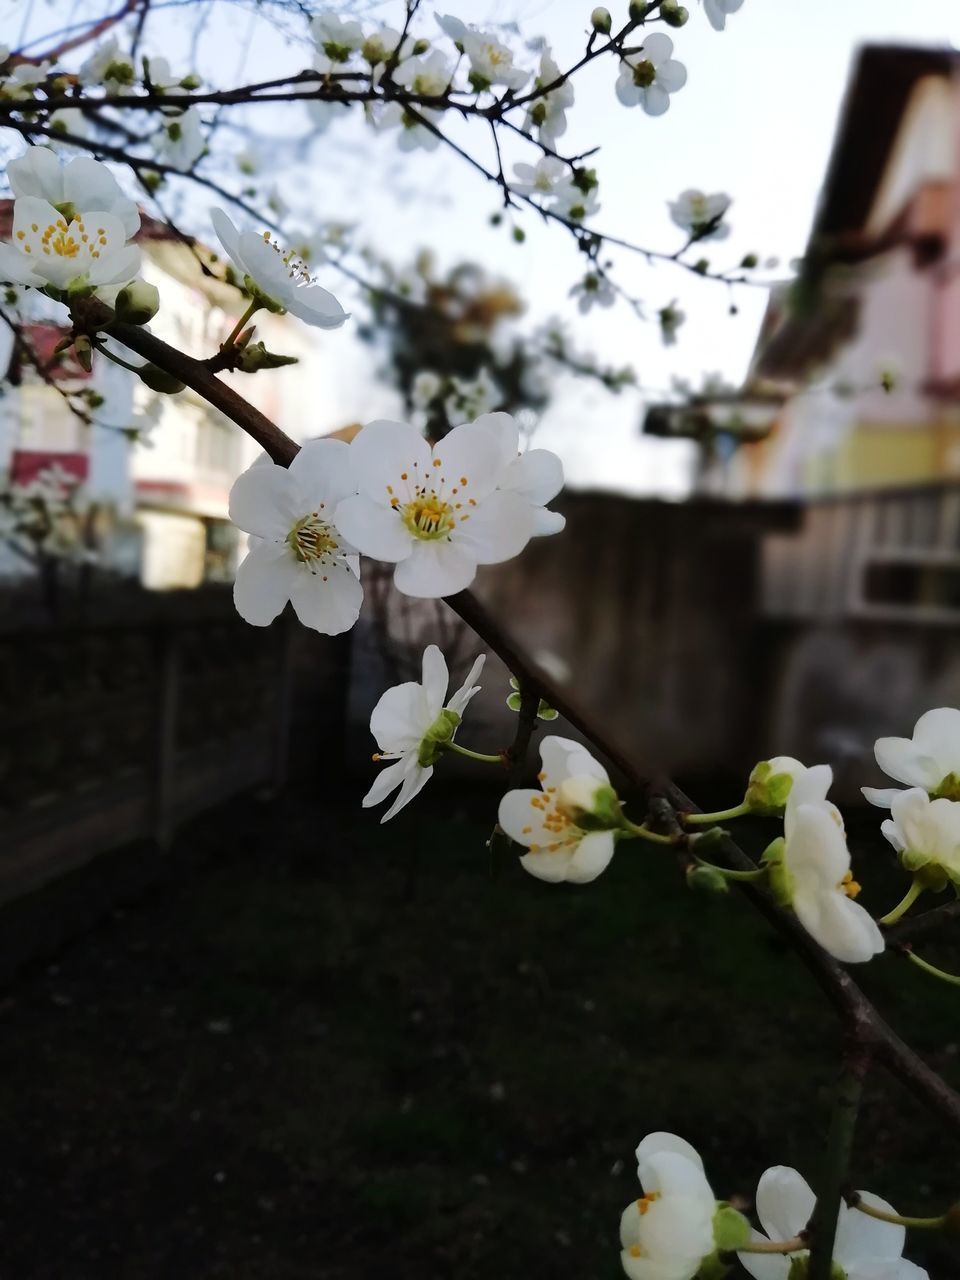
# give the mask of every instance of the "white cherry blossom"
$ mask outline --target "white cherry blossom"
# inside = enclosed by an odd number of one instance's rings
[[[124,195],[111,171],[105,165],[86,156],[75,157],[64,165],[47,146],[32,146],[23,155],[10,162],[7,168],[7,177],[15,197],[35,197],[57,208],[65,204],[80,215],[99,210],[111,214],[120,221],[128,239],[135,235],[140,226],[140,216],[136,203]]]
[[[705,1258],[714,1252],[713,1218],[717,1208],[715,1196],[706,1177],[700,1156],[691,1145],[674,1134],[658,1132],[647,1135],[637,1148],[638,1174],[644,1194],[623,1211],[620,1229],[623,1270],[630,1280],[693,1280]]]
[[[9,74],[4,76],[0,84],[0,96],[9,99],[22,100],[33,96],[37,86],[45,81],[52,68],[52,62],[31,63],[22,61],[16,65]]]
[[[784,817],[784,837],[781,851],[771,859],[771,882],[780,901],[791,906],[800,922],[817,943],[837,959],[849,963],[864,963],[884,949],[884,939],[871,915],[854,900],[861,888],[853,879],[850,856],[839,811],[830,802],[811,800],[804,793],[804,782],[813,791],[816,781],[803,779],[795,783],[787,802]]]
[[[547,155],[542,157],[533,165],[522,162],[514,164],[513,169],[515,176],[511,186],[516,193],[531,196],[536,195],[546,197],[550,196],[556,188],[568,175],[568,167],[558,158]]]
[[[878,1220],[841,1202],[832,1261],[844,1280],[928,1280],[927,1272],[902,1257],[905,1240],[904,1226]],[[763,1229],[754,1233],[754,1240],[784,1242],[794,1239],[808,1226],[815,1204],[815,1195],[805,1180],[794,1168],[776,1166],[765,1171],[757,1185],[756,1212]],[[738,1257],[745,1270],[756,1280],[790,1280],[806,1262],[809,1252],[802,1250],[786,1255],[739,1252]],[[894,1214],[893,1206],[873,1193],[861,1191],[859,1195],[863,1201],[875,1209]]]
[[[121,52],[117,38],[113,35],[95,48],[93,52],[80,67],[79,74],[80,82],[87,85],[103,85],[109,93],[115,94],[128,90],[135,80],[135,71],[133,63],[129,56]]]
[[[0,243],[0,280],[42,288],[48,286],[64,291],[68,286],[83,287],[126,283],[135,277],[140,267],[140,254],[136,246],[128,245],[123,223],[113,214],[93,209],[67,217],[46,200],[29,195],[15,200],[11,243]]]
[[[668,203],[669,212],[674,223],[699,240],[725,239],[731,230],[722,220],[732,202],[730,197],[724,193],[707,194],[693,188],[683,191],[676,200]]]
[[[914,872],[929,866],[938,868],[955,884],[960,884],[960,802],[944,798],[931,799],[928,792],[920,787],[896,792],[891,801],[891,817],[881,824],[882,833],[901,856],[905,866]]]
[[[158,158],[171,167],[181,172],[189,172],[204,153],[206,144],[202,129],[200,116],[196,108],[191,106],[172,119],[166,121],[156,138]]]
[[[393,803],[381,818],[381,823],[386,822],[415,797],[431,778],[435,763],[447,743],[453,740],[467,704],[481,687],[477,683],[486,655],[478,655],[462,687],[447,700],[449,675],[445,659],[438,646],[430,644],[423,652],[421,682],[408,682],[389,688],[380,698],[371,715],[370,727],[380,749],[374,760],[391,760],[391,764],[380,773],[363,800],[363,808],[381,803],[396,787],[400,790]]]
[[[566,111],[574,104],[575,92],[571,78],[557,85],[562,72],[547,48],[542,54],[538,73],[535,80],[535,88],[539,90],[555,83],[556,87],[532,101],[528,107],[523,126],[524,131],[530,133],[536,127],[540,141],[553,148],[557,139],[566,132],[567,124]]]
[[[540,744],[542,769],[538,776],[542,790],[518,789],[509,791],[500,799],[498,823],[510,838],[529,851],[520,857],[521,866],[538,878],[553,883],[563,882],[586,883],[598,877],[611,861],[615,848],[615,835],[612,829],[588,829],[578,826],[574,818],[581,806],[565,802],[565,795],[578,797],[582,788],[568,786],[573,780],[592,779],[610,787],[607,772],[579,742],[557,736],[546,736]]]
[[[569,295],[578,299],[578,308],[581,314],[587,314],[594,306],[598,305],[607,308],[613,305],[616,300],[616,292],[608,278],[595,272],[588,272],[578,283],[571,288]]]
[[[488,413],[504,400],[503,393],[487,368],[483,367],[474,379],[466,380],[451,376],[452,389],[445,401],[445,407],[448,419],[455,422],[473,419]]]
[[[714,29],[722,32],[725,28],[727,16],[736,12],[741,8],[744,0],[703,0],[705,13]]]
[[[393,77],[396,83],[407,89],[412,93],[422,97],[442,96],[449,88],[453,74],[453,66],[445,54],[439,49],[436,49],[408,58],[398,66]]]
[[[261,458],[237,478],[230,495],[230,519],[251,536],[249,553],[237,570],[233,599],[240,615],[252,625],[265,626],[281,613],[289,599],[302,624],[327,635],[341,634],[355,624],[364,595],[359,579],[359,556],[338,529],[333,516],[337,502],[351,489],[348,445],[342,441],[321,439],[305,443],[287,469]]]
[[[350,444],[357,493],[338,504],[336,519],[339,526],[363,554],[396,564],[394,583],[403,594],[431,598],[452,594],[470,585],[480,564],[500,563],[519,553],[536,530],[530,503],[518,493],[498,490],[505,473],[499,440],[481,424],[468,423],[456,427],[432,448],[411,424],[379,420],[365,425]]]
[[[311,32],[318,48],[333,63],[344,62],[348,60],[351,53],[361,48],[364,40],[361,24],[355,20],[344,18],[331,11],[327,10],[316,15],[311,22]]]
[[[827,765],[806,766],[794,757],[776,756],[759,763],[751,773],[746,794],[745,801],[753,812],[776,814],[782,812],[786,803],[817,803],[825,801],[833,780],[832,769]]]
[[[662,115],[670,106],[670,94],[679,90],[686,83],[687,73],[683,64],[672,58],[673,41],[663,33],[653,33],[647,37],[640,51],[622,60],[620,75],[616,83],[616,94],[621,103],[627,106],[641,105],[646,113],[653,116]]]
[[[400,103],[392,102],[385,106],[379,117],[378,126],[381,130],[400,129],[396,140],[401,151],[421,150],[432,151],[437,149],[441,140],[439,135],[424,122],[428,122],[438,128],[442,119],[441,113],[435,110],[418,106],[415,113],[407,110]]]
[[[593,187],[585,193],[570,177],[558,183],[552,193],[550,208],[552,212],[573,222],[581,222],[598,211],[600,207],[597,188]]]
[[[285,251],[265,232],[239,231],[222,209],[212,209],[211,219],[221,244],[246,281],[248,277],[256,289],[276,307],[288,312],[312,326],[327,329],[339,328],[349,317],[334,296],[315,282],[302,261],[291,251]]]
[[[882,737],[875,742],[876,761],[885,774],[909,787],[921,787],[931,793],[940,792],[950,798],[960,798],[960,710],[950,707],[939,707],[926,712],[916,722],[912,738]],[[898,789],[865,788],[863,792],[866,799],[877,806],[889,808],[892,800],[898,793]]]

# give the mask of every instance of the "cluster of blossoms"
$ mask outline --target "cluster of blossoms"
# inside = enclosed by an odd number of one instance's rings
[[[358,558],[361,554],[395,564],[394,583],[406,595],[432,599],[465,589],[472,581],[479,565],[500,563],[518,554],[532,537],[560,530],[564,519],[544,507],[562,488],[562,469],[556,456],[542,449],[519,453],[519,432],[510,414],[492,413],[456,427],[433,448],[410,424],[380,420],[367,424],[348,445],[331,439],[306,443],[287,469],[261,459],[238,478],[230,496],[230,518],[252,537],[250,552],[238,570],[235,597],[240,614],[255,625],[267,625],[290,599],[303,623],[331,635],[343,632],[355,623],[362,599]]]
[[[13,483],[0,494],[0,537],[20,554],[80,562],[91,562],[97,559],[96,548],[88,545],[83,535],[91,513],[88,502],[79,479],[56,464],[43,469],[31,480],[25,483]]]
[[[726,1202],[717,1202],[696,1149],[676,1134],[660,1132],[648,1134],[635,1150],[642,1195],[623,1211],[620,1228],[622,1267],[629,1280],[691,1280],[695,1277],[726,1274],[723,1259],[735,1255],[754,1280],[787,1280],[806,1275],[809,1247],[808,1233],[816,1196],[800,1173],[786,1166],[771,1167],[760,1177],[755,1198],[756,1213],[763,1231],[752,1228],[747,1218]],[[895,1221],[883,1221],[870,1213],[898,1217],[892,1205],[870,1192],[860,1191],[853,1198],[854,1208],[841,1201],[830,1275],[839,1280],[927,1280],[927,1272],[904,1258],[905,1227]],[[767,1251],[779,1246],[782,1252]]]

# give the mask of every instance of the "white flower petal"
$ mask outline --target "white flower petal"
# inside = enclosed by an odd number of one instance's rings
[[[532,852],[522,855],[519,860],[523,869],[537,878],[549,883],[560,883],[566,881],[569,867],[572,859],[574,846],[551,852]]]
[[[657,85],[671,93],[675,92],[683,87],[687,80],[687,70],[684,64],[676,60],[670,60],[657,68],[657,76],[656,81]]]
[[[350,316],[332,293],[315,283],[298,285],[284,295],[282,300],[288,312],[306,323],[316,327],[329,330],[341,327]]]
[[[740,1252],[737,1256],[743,1267],[754,1280],[789,1280],[791,1260],[782,1255],[771,1255]],[[750,1238],[755,1242],[764,1242],[769,1238],[754,1230]]]
[[[642,91],[642,106],[647,115],[658,116],[663,114],[669,109],[670,101],[668,92],[659,85],[654,83]]]
[[[573,883],[587,883],[596,879],[609,865],[615,850],[615,841],[613,833],[609,831],[596,831],[588,834],[581,839],[574,852],[567,871],[567,880]]]
[[[452,536],[457,546],[476,564],[497,564],[513,558],[523,550],[534,533],[535,524],[532,505],[519,494],[501,491],[489,495],[472,511],[470,522],[457,525]]]
[[[443,654],[437,645],[431,644],[425,648],[422,657],[422,666],[421,683],[430,726],[436,720],[444,706],[449,683],[449,672]]]
[[[839,1212],[834,1250],[834,1259],[844,1267],[860,1259],[897,1260],[902,1256],[906,1238],[906,1229],[901,1225],[880,1221],[842,1203]],[[859,1196],[869,1206],[890,1214],[896,1214],[894,1207],[886,1201],[872,1193],[860,1191]]]
[[[911,739],[892,737],[882,737],[875,742],[875,757],[882,771],[892,778],[909,786],[919,786],[929,790],[937,786],[942,779],[936,760],[919,752]]]
[[[415,751],[432,722],[424,700],[422,687],[419,683],[410,681],[388,688],[381,696],[371,714],[370,727],[381,751],[389,753]]]
[[[233,593],[234,603],[238,613],[247,622],[256,626],[268,626],[283,610],[289,599],[296,576],[296,567],[286,546],[261,541],[252,547],[237,569]]]
[[[784,1166],[776,1166],[766,1170],[759,1180],[756,1195],[756,1212],[763,1229],[773,1241],[786,1241],[798,1235],[807,1225],[812,1215],[815,1203],[815,1195],[804,1178],[794,1169]]]
[[[400,786],[404,780],[406,764],[405,757],[395,761],[379,772],[370,788],[362,800],[362,807],[368,808],[380,803],[396,788]]]
[[[296,486],[288,470],[271,463],[267,465],[254,464],[239,476],[232,487],[229,499],[229,515],[232,522],[246,532],[260,537],[282,542],[305,512],[298,509],[296,501]]]
[[[654,1156],[665,1152],[684,1157],[693,1163],[698,1169],[703,1170],[703,1161],[696,1149],[689,1142],[675,1134],[663,1131],[655,1131],[645,1136],[636,1148],[635,1155],[638,1166],[638,1173],[645,1190],[653,1190],[657,1188],[647,1186],[644,1176],[644,1165]]]
[[[862,787],[861,791],[864,797],[870,804],[883,809],[889,809],[896,796],[900,794],[900,789],[894,788],[884,789],[868,787]]]
[[[399,793],[391,806],[381,819],[381,824],[393,818],[399,811],[413,800],[431,778],[434,770],[432,765],[424,768],[417,763],[415,756],[411,756],[405,762],[405,775]]]
[[[501,798],[498,809],[498,823],[512,840],[528,848],[532,845],[545,846],[555,838],[544,824],[545,811],[542,807],[542,792],[530,789],[515,789],[508,792]]]
[[[290,597],[294,608],[302,625],[327,635],[338,635],[348,630],[356,623],[363,598],[363,589],[357,577],[346,566],[332,565],[326,575],[310,571],[302,565]]]
[[[404,594],[420,598],[438,598],[453,594],[468,587],[476,575],[477,563],[468,551],[451,541],[412,541],[409,555],[397,564],[394,577],[395,587]]]
[[[652,33],[644,40],[640,57],[649,61],[658,69],[670,60],[674,47],[673,40],[668,36],[662,33]]]
[[[211,221],[215,231],[223,247],[228,254],[241,269],[245,270],[239,256],[239,231],[225,212],[219,208],[211,208],[210,213]]]
[[[304,502],[304,511],[316,509],[320,502],[327,503],[329,519],[333,523],[336,504],[355,492],[350,457],[350,446],[344,441],[333,439],[320,439],[305,442],[287,469],[294,478],[299,496]]]
[[[484,665],[486,654],[481,654],[475,660],[463,684],[450,698],[447,704],[448,708],[462,716],[465,709],[469,702],[481,687],[477,682]]]
[[[398,496],[402,501],[412,496],[415,483],[432,483],[431,448],[418,430],[409,424],[384,420],[376,420],[363,427],[350,444],[351,460],[357,492],[388,508],[392,496]],[[401,478],[406,473],[407,481]]]
[[[486,429],[478,429],[475,423],[465,423],[452,429],[432,450],[434,469],[445,484],[445,491],[449,493],[452,487],[457,487],[468,497],[479,500],[492,493],[499,481],[503,470],[501,458],[501,443],[497,435]]]
[[[517,491],[534,503],[544,505],[559,493],[564,483],[563,466],[558,456],[549,450],[532,449],[516,458],[506,472],[500,483],[500,488]]]
[[[391,563],[402,560],[410,554],[415,542],[398,513],[373,501],[364,495],[354,495],[344,499],[336,505],[333,518],[336,528],[346,541],[364,555]]]

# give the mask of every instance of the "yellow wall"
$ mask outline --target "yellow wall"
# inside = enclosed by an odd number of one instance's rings
[[[884,425],[859,424],[849,433],[835,452],[807,460],[804,478],[806,487],[813,492],[834,492],[923,483],[960,476],[960,424],[941,422],[928,424]]]

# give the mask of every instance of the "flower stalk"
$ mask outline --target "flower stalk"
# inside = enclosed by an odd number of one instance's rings
[[[903,898],[890,912],[879,918],[878,923],[883,926],[891,925],[895,923],[903,916],[924,890],[925,886],[919,878],[915,877]]]

